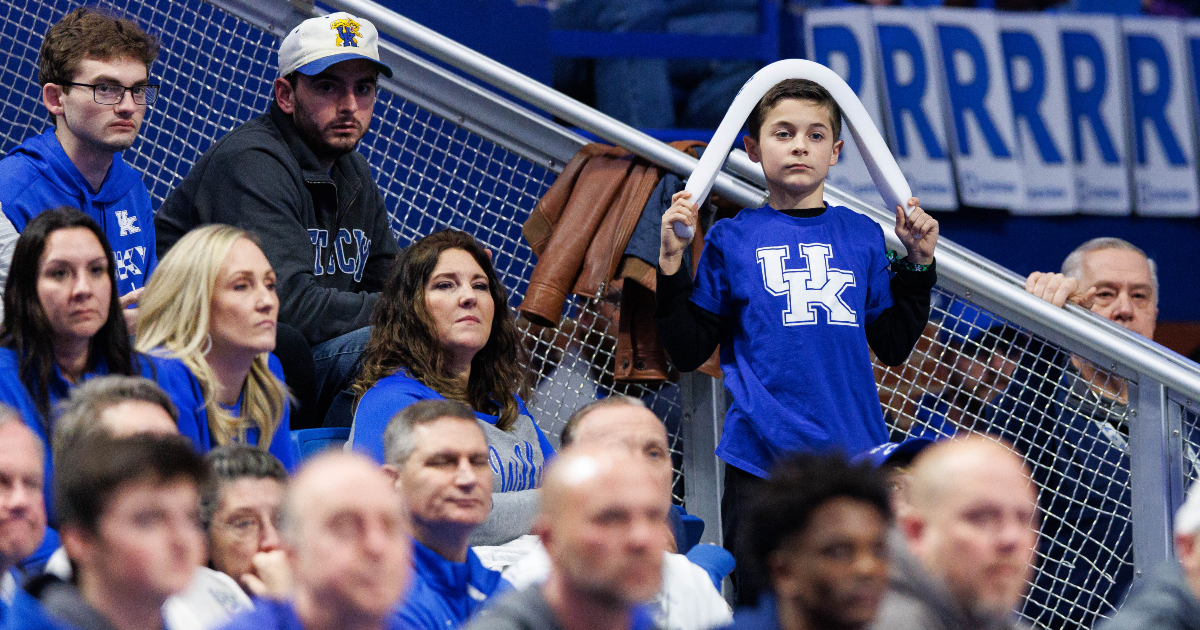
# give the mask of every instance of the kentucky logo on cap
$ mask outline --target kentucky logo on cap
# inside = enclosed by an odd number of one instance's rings
[[[297,26],[285,37],[279,48],[279,76],[283,77],[293,72],[311,76],[317,75],[335,64],[356,59],[364,59],[373,62],[385,76],[392,77],[392,70],[380,60],[378,31],[370,21],[344,12],[339,12],[308,19]]]
[[[355,21],[348,18],[333,21],[330,28],[337,31],[337,40],[336,46],[345,47],[358,47],[357,40],[359,35],[360,25]]]

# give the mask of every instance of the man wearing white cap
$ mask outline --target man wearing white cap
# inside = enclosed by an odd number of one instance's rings
[[[273,84],[274,98],[268,112],[243,124],[210,147],[165,202],[155,218],[160,257],[192,227],[220,222],[256,232],[276,273],[280,307],[280,345],[286,344],[286,327],[299,331],[312,348],[323,404],[349,383],[359,352],[366,343],[368,319],[398,246],[390,228],[388,211],[365,158],[354,150],[370,126],[379,72],[390,77],[393,71],[379,60],[378,34],[372,23],[344,12],[306,20],[285,37],[279,49],[279,73]]]
[[[1175,515],[1175,549],[1178,561],[1165,563],[1149,583],[1135,592],[1111,620],[1100,626],[1100,630],[1144,629],[1149,630],[1200,630],[1200,482],[1192,486],[1187,500]]]

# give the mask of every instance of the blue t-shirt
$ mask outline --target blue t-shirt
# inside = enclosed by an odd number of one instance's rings
[[[22,232],[29,221],[42,212],[63,206],[79,209],[100,224],[114,252],[118,294],[122,295],[144,286],[157,264],[153,210],[150,197],[140,174],[124,162],[120,153],[114,153],[111,168],[98,192],[93,193],[89,183],[66,154],[52,129],[42,134],[28,139],[0,160],[0,209],[18,232]]]
[[[182,435],[192,440],[199,453],[206,453],[216,445],[210,430],[204,398],[198,381],[187,366],[180,359],[151,355],[147,355],[155,365],[157,381],[170,397],[178,409],[179,414],[178,427]],[[290,439],[290,405],[285,404],[283,416],[267,450],[280,460],[289,472],[294,472],[301,460]],[[283,376],[281,363],[275,355],[269,353],[269,368],[273,375],[282,382]],[[246,431],[246,444],[255,445],[259,442],[259,429],[255,425]],[[242,403],[240,396],[237,406],[225,408],[236,417]]]
[[[468,549],[466,562],[460,563],[449,561],[413,539],[413,553],[414,571],[412,584],[402,604],[394,614],[394,624],[413,630],[447,630],[460,627],[493,596],[512,589],[511,585],[502,578],[500,572],[485,568],[473,550]]]
[[[764,478],[776,460],[789,453],[838,450],[854,455],[888,440],[864,329],[892,304],[889,266],[882,230],[873,220],[840,206],[830,206],[820,216],[809,218],[790,217],[769,207],[742,210],[735,218],[718,221],[706,236],[691,299],[698,306],[731,322],[721,334],[720,358],[726,386],[733,398],[716,453],[729,464]]]
[[[259,598],[255,600],[255,608],[236,616],[225,625],[220,630],[306,630],[297,614],[293,602]],[[385,630],[410,630],[404,626],[397,624],[393,617],[385,622]]]
[[[411,404],[423,400],[446,400],[442,395],[401,371],[377,381],[362,397],[355,412],[352,433],[353,449],[375,458],[380,464],[384,463],[383,433],[394,415]],[[529,455],[517,457],[499,453],[493,444],[492,452],[493,472],[500,476],[495,485],[494,492],[536,489],[541,478],[541,470],[534,470],[538,459]],[[518,396],[519,414],[517,424],[530,423],[536,434],[542,462],[548,461],[555,450]],[[477,418],[493,426],[498,422],[499,416],[475,412]],[[527,444],[520,451],[532,451],[535,445]]]

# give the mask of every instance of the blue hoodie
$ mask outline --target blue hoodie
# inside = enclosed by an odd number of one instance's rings
[[[93,193],[89,184],[67,155],[52,130],[23,142],[0,161],[0,209],[19,234],[32,218],[46,210],[67,206],[81,210],[100,225],[114,251],[118,294],[123,295],[143,286],[157,264],[153,211],[149,195],[140,173],[127,165],[118,152],[113,155],[113,163],[99,192]],[[6,277],[11,263],[11,254],[0,262],[0,274]]]
[[[484,567],[473,550],[468,549],[466,563],[451,562],[414,539],[413,546],[414,575],[412,584],[402,606],[393,614],[395,625],[413,630],[450,630],[461,627],[491,597],[513,589],[503,578],[499,572]]]

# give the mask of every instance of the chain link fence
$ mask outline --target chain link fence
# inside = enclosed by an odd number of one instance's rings
[[[970,431],[1006,438],[1016,446],[1035,473],[1043,515],[1037,570],[1023,613],[1032,623],[1049,628],[1088,628],[1118,604],[1133,574],[1128,434],[1130,387],[1125,381],[1055,345],[977,307],[963,297],[937,289],[930,325],[907,363],[894,369],[877,365],[880,399],[895,440],[910,436],[944,436]],[[520,302],[536,259],[521,235],[521,226],[557,174],[388,92],[380,92],[372,128],[358,149],[370,159],[392,215],[392,225],[401,246],[444,227],[467,230],[495,253],[495,264],[515,308]],[[143,174],[155,204],[160,204],[211,142],[269,107],[278,38],[198,0],[106,0],[101,5],[132,17],[162,40],[163,50],[151,73],[164,89],[148,115],[140,138],[124,158]],[[614,390],[641,398],[667,422],[680,480],[681,408],[678,386],[619,385],[612,380],[619,296],[612,292],[572,298],[558,327],[543,329],[523,324],[538,386],[531,409],[545,431],[556,437],[572,410]],[[40,102],[36,60],[43,33],[77,3],[64,0],[8,0],[0,6],[0,77],[7,88],[0,102],[0,153],[51,125]],[[1185,411],[1185,471],[1189,478],[1196,476],[1195,416]]]

